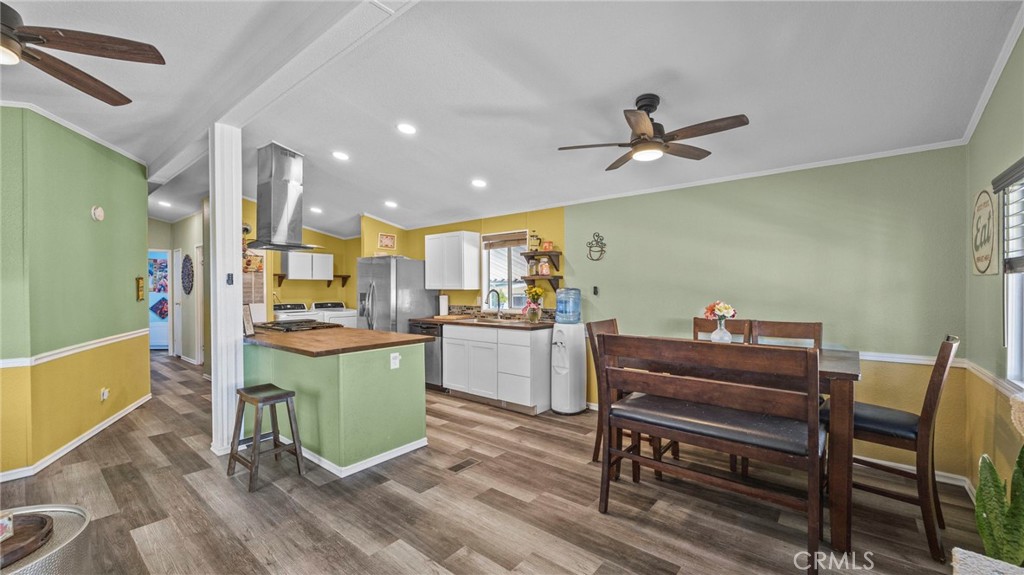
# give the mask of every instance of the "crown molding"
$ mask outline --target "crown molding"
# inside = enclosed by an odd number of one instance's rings
[[[1024,29],[1024,4],[1022,4],[1012,25],[1009,33],[998,56],[973,114],[969,122],[962,139],[966,144],[971,140],[976,129],[1002,74],[1009,59]]]

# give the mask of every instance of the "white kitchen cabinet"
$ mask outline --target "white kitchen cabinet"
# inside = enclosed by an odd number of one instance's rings
[[[321,254],[316,253],[311,254],[312,260],[311,264],[312,270],[311,277],[315,280],[333,280],[334,270],[333,254]]]
[[[333,280],[333,254],[316,254],[308,252],[293,252],[284,252],[281,264],[281,270],[289,280]]]
[[[425,236],[425,289],[476,290],[480,288],[480,234],[466,231],[460,231]]]
[[[471,342],[452,338],[443,338],[442,343],[442,381],[443,387],[459,391],[468,392],[469,388],[468,384],[469,362],[468,347]]]
[[[447,388],[498,401],[501,405],[526,408],[527,412],[540,413],[550,409],[550,370],[552,329],[528,331],[498,328],[457,325],[445,325],[443,332],[443,384]]]

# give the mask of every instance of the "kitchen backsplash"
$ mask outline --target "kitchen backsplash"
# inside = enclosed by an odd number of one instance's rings
[[[480,306],[460,305],[449,305],[449,315],[472,315],[476,316],[482,314]],[[541,320],[553,322],[555,319],[555,309],[545,309],[542,310]],[[507,310],[503,310],[503,313],[511,313],[515,314],[520,312],[515,311],[511,312]]]

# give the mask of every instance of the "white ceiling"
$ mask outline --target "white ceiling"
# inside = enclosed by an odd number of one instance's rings
[[[358,213],[369,213],[410,228],[868,156],[959,143],[968,136],[1006,54],[1020,30],[1021,1],[1008,2],[829,2],[761,3],[422,2],[401,10],[355,42],[330,37],[352,32],[343,25],[359,12],[348,5],[289,2],[79,4],[18,4],[26,21],[126,36],[155,43],[169,60],[167,68],[67,57],[137,100],[123,110],[106,108],[23,66],[5,72],[0,92],[4,99],[33,102],[162,170],[182,148],[196,147],[205,127],[225,114],[242,117],[245,167],[244,194],[255,196],[255,148],[273,139],[305,155],[305,202],[323,208],[323,214],[305,213],[305,225],[347,237],[358,234]],[[557,152],[562,145],[624,141],[629,133],[621,113],[643,92],[659,93],[663,101],[654,118],[668,129],[744,112],[752,122],[746,127],[689,141],[714,153],[702,162],[667,157],[647,164],[632,162],[611,173],[603,169],[623,151],[615,148]],[[200,163],[152,195],[150,214],[169,221],[179,216],[154,209],[156,197],[193,212],[204,190],[206,167]],[[251,100],[290,72],[296,77],[256,106]],[[414,123],[420,131],[410,138],[394,130],[398,120]],[[490,182],[482,192],[468,183],[478,176]],[[333,149],[351,154],[348,163],[332,159]],[[340,55],[324,54],[324,45],[343,46]],[[281,28],[305,31],[299,42]],[[398,202],[397,210],[383,207],[385,199]],[[171,67],[180,57],[191,64]],[[236,111],[247,101],[248,115]]]

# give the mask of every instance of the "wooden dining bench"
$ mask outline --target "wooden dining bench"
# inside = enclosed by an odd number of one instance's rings
[[[814,557],[822,531],[822,455],[825,442],[825,427],[819,424],[818,382],[818,349],[728,345],[677,339],[603,334],[598,336],[600,357],[597,366],[604,371],[603,396],[624,398],[601,406],[600,416],[606,441],[603,448],[599,511],[607,514],[611,480],[624,460],[706,485],[735,492],[807,513],[807,551]],[[746,481],[736,476],[664,461],[658,448],[648,457],[641,453],[635,440],[624,450],[619,430],[629,430],[634,438],[641,434],[754,459],[806,472],[806,495],[795,494],[789,489]],[[620,367],[620,365],[658,365],[656,372]],[[817,572],[812,561],[809,572]]]

